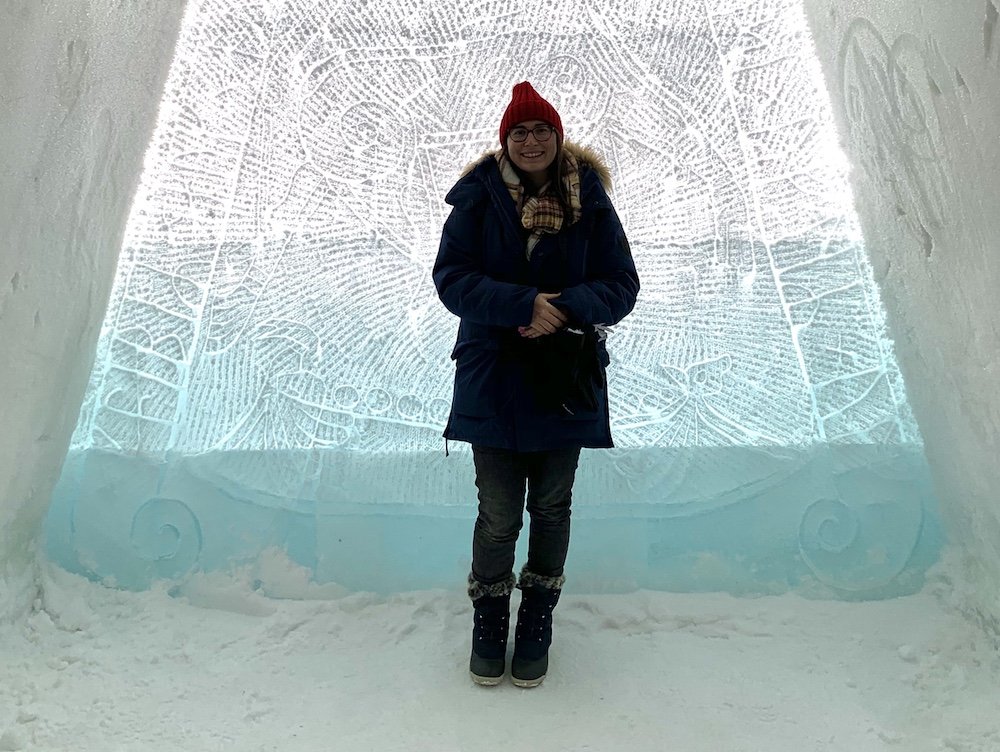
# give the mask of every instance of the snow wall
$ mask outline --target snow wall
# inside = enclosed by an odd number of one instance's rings
[[[146,587],[153,579],[243,565],[265,589],[261,553],[277,550],[320,581],[377,591],[462,586],[468,563],[476,494],[468,448],[458,444],[446,459],[440,435],[450,401],[456,322],[436,298],[429,275],[448,208],[441,199],[466,163],[496,144],[496,125],[515,81],[528,78],[561,109],[569,136],[604,153],[617,180],[615,197],[644,282],[637,310],[610,336],[614,451],[585,452],[576,489],[570,587],[580,590],[655,588],[773,592],[793,587],[844,597],[875,597],[913,591],[940,547],[936,510],[919,435],[885,330],[883,310],[855,217],[821,74],[799,0],[743,0],[713,5],[658,2],[499,3],[476,6],[438,2],[247,2],[204,0],[186,20],[130,221],[87,395],[48,519],[48,552],[62,566],[125,587]]]
[[[0,7],[0,297],[0,616],[20,610],[34,595],[32,568],[34,544],[75,424],[91,367],[130,207],[155,120],[184,6],[180,0],[156,0],[56,2],[35,0],[9,0]]]
[[[1000,463],[1000,399],[997,388],[1000,366],[1000,177],[1000,1],[994,0],[910,0],[890,4],[841,0],[807,0],[807,9],[828,81],[838,124],[854,166],[851,176],[869,253],[889,314],[888,320],[945,515],[950,538],[961,565],[955,585],[965,591],[966,605],[989,630],[1000,632]]]

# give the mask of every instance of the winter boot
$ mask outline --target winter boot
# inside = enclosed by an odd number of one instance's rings
[[[468,592],[474,607],[474,625],[470,663],[470,673],[474,683],[485,686],[494,686],[500,683],[504,674],[510,614],[510,598],[514,585],[514,577],[511,573],[508,578],[497,583],[487,584],[479,583],[470,573]]]
[[[512,681],[517,687],[528,688],[538,686],[545,678],[548,666],[548,652],[552,637],[552,613],[559,599],[565,578],[540,576],[524,569],[517,587],[523,592],[515,632],[515,646],[511,670]]]

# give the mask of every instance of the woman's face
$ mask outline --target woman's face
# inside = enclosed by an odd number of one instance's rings
[[[524,172],[534,177],[542,177],[546,175],[549,167],[555,159],[557,148],[557,134],[552,128],[549,138],[544,141],[539,141],[532,130],[537,125],[550,125],[540,120],[530,120],[517,123],[508,134],[506,147],[509,156],[516,166]],[[526,140],[518,142],[511,137],[510,133],[519,128],[524,128],[528,130]]]

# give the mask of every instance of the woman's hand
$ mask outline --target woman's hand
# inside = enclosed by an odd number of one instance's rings
[[[549,302],[553,298],[559,297],[559,293],[539,293],[534,300],[533,317],[528,327],[519,327],[518,330],[522,337],[535,338],[548,334],[552,334],[567,324],[568,318],[563,312]]]

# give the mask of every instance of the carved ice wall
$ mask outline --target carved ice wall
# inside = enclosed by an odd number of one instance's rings
[[[343,447],[364,451],[436,448],[448,405],[454,320],[437,300],[428,275],[447,208],[441,199],[467,161],[490,147],[512,83],[526,76],[562,110],[570,136],[606,154],[616,179],[615,200],[628,230],[645,286],[638,310],[613,336],[616,435],[622,447],[914,441],[916,433],[883,326],[881,308],[857,229],[810,47],[793,0],[703,4],[557,3],[450,5],[439,3],[253,3],[204,1],[180,45],[119,266],[118,279],[75,445],[148,452]]]
[[[612,333],[612,422],[618,450],[599,454],[581,470],[581,503],[624,517],[684,518],[741,505],[790,516],[799,564],[821,580],[850,591],[885,586],[903,570],[921,538],[926,504],[917,431],[885,330],[882,307],[858,229],[818,66],[798,0],[729,0],[711,3],[639,2],[247,2],[203,0],[183,33],[125,242],[112,299],[63,484],[63,510],[77,521],[100,519],[109,524],[79,524],[65,544],[98,575],[115,569],[92,564],[109,537],[127,539],[149,573],[174,575],[207,561],[207,541],[226,535],[221,510],[235,498],[272,513],[315,515],[316,537],[305,559],[323,571],[324,540],[343,539],[346,509],[400,503],[402,513],[470,506],[471,471],[437,457],[449,402],[455,320],[437,300],[429,277],[447,207],[441,200],[466,163],[496,145],[496,127],[514,82],[527,78],[560,110],[569,136],[606,156],[616,181],[613,197],[630,237],[644,287],[635,312]],[[660,566],[674,555],[665,540],[641,531],[646,567]],[[244,547],[287,544],[288,536],[262,534]],[[95,494],[95,481],[116,477],[115,494]],[[349,582],[347,556],[325,574]],[[381,555],[400,556],[401,532]],[[890,549],[872,566],[871,546]],[[721,528],[741,535],[734,517]]]
[[[1000,549],[1000,507],[997,503],[1000,408],[996,386],[1000,370],[1000,318],[995,296],[1000,282],[1000,212],[996,211],[1000,189],[1000,92],[996,84],[1000,77],[999,0],[914,1],[905,3],[875,3],[856,0],[806,0],[840,126],[856,167],[852,176],[869,251],[889,311],[891,328],[926,444],[927,456],[949,524],[949,558],[956,600],[994,633],[1000,633]]]

